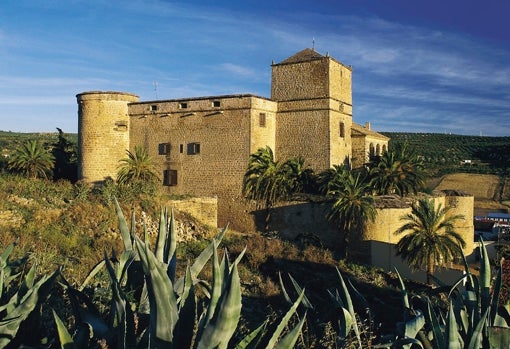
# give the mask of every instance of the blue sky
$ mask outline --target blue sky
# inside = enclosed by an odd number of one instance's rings
[[[139,95],[142,101],[148,100],[244,93],[270,97],[271,61],[279,62],[312,44],[319,53],[330,55],[345,64],[353,66],[353,89],[354,121],[363,124],[369,120],[373,129],[381,131],[428,132],[499,136],[510,136],[510,23],[510,1],[436,0],[359,0],[355,1],[331,0],[244,0],[188,1],[148,0],[3,0],[0,5],[0,130],[24,132],[54,132],[57,126],[67,132],[77,132],[77,108],[75,94],[95,90],[130,92]]]

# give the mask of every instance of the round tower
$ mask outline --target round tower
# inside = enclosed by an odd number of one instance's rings
[[[139,101],[139,97],[130,93],[93,91],[76,94],[78,106],[78,179],[93,183],[103,181],[108,178],[116,179],[118,165],[120,160],[126,157],[126,152],[129,148],[129,123],[128,103]]]

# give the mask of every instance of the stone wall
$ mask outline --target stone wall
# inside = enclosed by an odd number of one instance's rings
[[[128,103],[138,101],[138,96],[126,93],[116,92],[86,92],[77,95],[78,109],[78,178],[90,182],[99,182],[109,177],[116,178],[120,159],[125,158],[130,143],[128,107]]]
[[[218,207],[217,198],[205,197],[198,198],[189,198],[177,200],[169,200],[166,202],[166,206],[189,214],[198,220],[202,223],[210,227],[215,228],[217,227],[217,211]]]
[[[218,198],[218,226],[224,226],[231,219],[234,206],[242,201],[242,180],[247,167],[249,156],[254,150],[274,142],[276,104],[266,99],[249,95],[230,96],[137,103],[130,104],[131,126],[131,148],[139,144],[147,148],[150,156],[156,159],[159,172],[163,180],[164,171],[170,170],[177,171],[177,182],[170,185],[165,185],[164,190],[171,194],[190,194],[196,196],[214,196]],[[168,154],[160,154],[161,144],[169,144]],[[260,126],[260,114],[265,114],[265,127]],[[198,144],[200,149],[196,148],[194,153],[189,151],[190,144]]]

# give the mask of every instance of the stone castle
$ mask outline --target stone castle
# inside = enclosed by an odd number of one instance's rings
[[[79,125],[79,153],[78,178],[90,182],[100,182],[109,177],[116,178],[119,160],[126,157],[126,150],[141,145],[148,150],[149,155],[156,160],[163,188],[170,194],[189,194],[197,196],[216,196],[218,201],[218,225],[223,226],[230,221],[238,229],[251,229],[253,224],[241,193],[243,176],[246,170],[249,156],[260,148],[270,146],[278,160],[301,156],[316,173],[341,163],[354,168],[364,165],[372,156],[380,155],[388,146],[388,138],[370,129],[370,124],[360,125],[353,122],[352,83],[352,68],[327,55],[322,55],[312,49],[305,49],[279,63],[272,63],[271,97],[267,98],[249,94],[229,95],[150,101],[140,101],[137,95],[121,92],[86,92],[77,94]]]

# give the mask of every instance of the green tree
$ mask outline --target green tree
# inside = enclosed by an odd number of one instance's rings
[[[294,193],[302,191],[312,176],[312,172],[304,167],[304,160],[301,158],[294,158],[283,162],[275,161],[272,149],[268,146],[264,148],[260,148],[254,153],[250,155],[247,170],[243,178],[243,194],[247,199],[254,200],[265,205],[266,214],[265,219],[265,231],[267,232],[269,228],[272,207],[278,202],[287,199]]]
[[[441,266],[452,261],[457,257],[462,256],[462,250],[460,249],[465,247],[465,243],[462,237],[458,233],[454,231],[454,225],[457,220],[465,218],[461,215],[454,215],[448,214],[449,208],[443,208],[440,203],[436,209],[433,201],[428,199],[421,199],[412,206],[412,212],[401,217],[401,220],[405,222],[395,233],[396,235],[405,234],[397,244],[397,255],[402,256],[413,270],[425,270],[427,273],[427,283],[431,285],[431,277],[434,273],[435,267],[437,265]]]
[[[53,144],[53,148],[52,152],[54,156],[55,160],[54,166],[53,175],[54,180],[61,179],[67,179],[72,181],[76,181],[77,177],[77,145],[66,138],[64,132],[59,128],[57,128],[58,132],[58,140]]]
[[[353,236],[361,235],[365,228],[367,223],[375,220],[377,213],[375,205],[374,198],[371,194],[371,189],[367,181],[364,181],[362,176],[359,172],[355,174],[338,167],[336,173],[327,185],[327,191],[326,196],[333,199],[334,203],[326,216],[328,220],[337,222],[343,235],[344,258],[348,259],[348,252],[350,241]]]
[[[128,150],[126,152],[127,156],[128,157],[120,160],[120,164],[118,168],[117,179],[118,184],[123,185],[130,185],[138,183],[155,183],[159,180],[159,176],[157,174],[154,160],[148,155],[147,150],[138,144],[135,148],[133,153]]]
[[[371,185],[375,192],[380,195],[396,194],[404,196],[410,193],[417,193],[424,185],[424,175],[422,162],[418,156],[408,148],[406,143],[384,152],[372,165],[370,171]]]
[[[36,140],[29,140],[15,149],[8,162],[8,169],[22,173],[31,178],[43,178],[47,179],[53,167],[54,159],[48,148],[47,150],[42,143]]]

